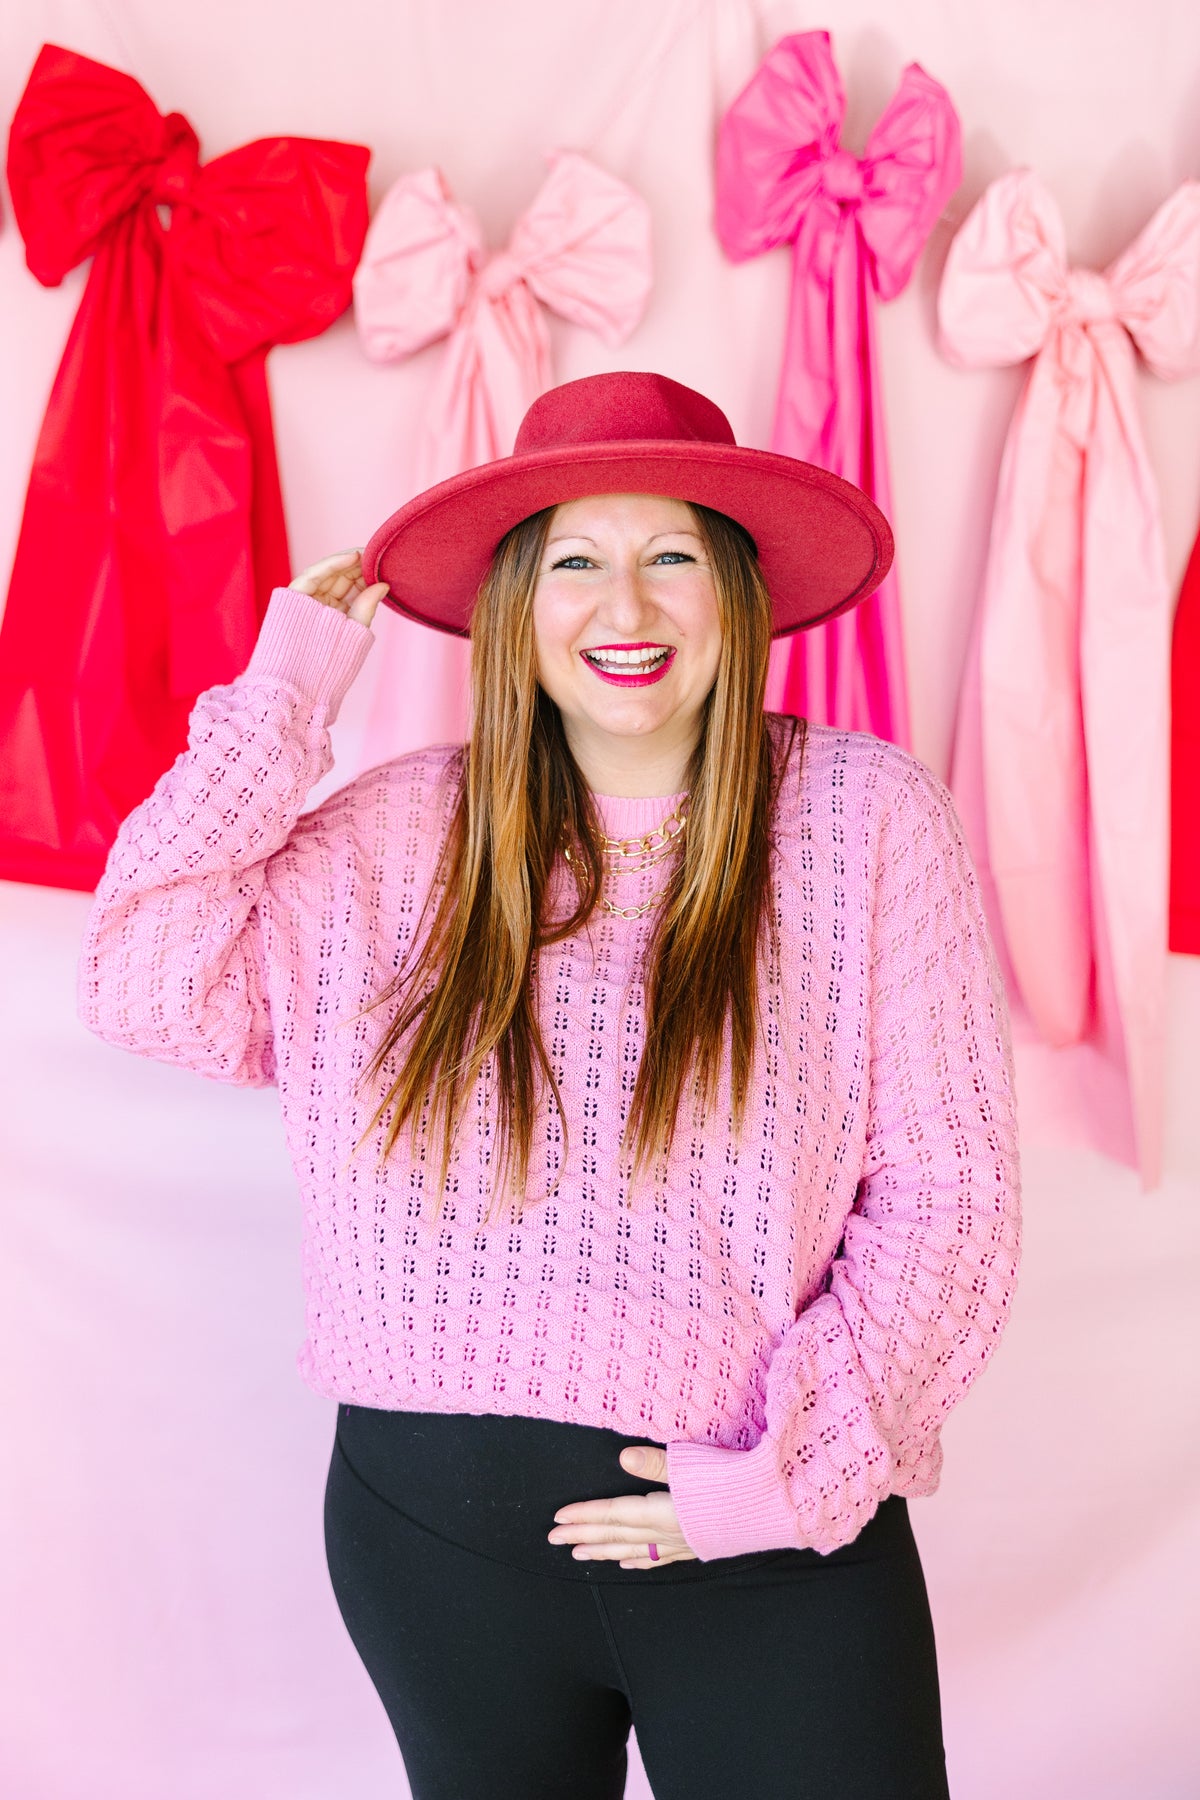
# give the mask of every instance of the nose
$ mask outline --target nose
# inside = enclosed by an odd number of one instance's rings
[[[634,638],[646,633],[649,621],[657,614],[657,605],[645,576],[635,565],[613,567],[598,609],[598,616],[616,637]]]

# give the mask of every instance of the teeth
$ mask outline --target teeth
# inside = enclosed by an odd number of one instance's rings
[[[584,653],[587,658],[603,668],[615,668],[625,666],[631,666],[641,668],[656,665],[665,660],[670,651],[663,649],[651,649],[590,651]]]

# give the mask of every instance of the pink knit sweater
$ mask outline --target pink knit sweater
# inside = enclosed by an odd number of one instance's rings
[[[305,796],[332,764],[328,727],[374,640],[369,629],[294,589],[276,589],[246,674],[196,701],[188,747],[121,827],[88,920],[80,967],[80,1015],[105,1040],[230,1083],[277,1086],[303,1204],[306,1331],[298,1368],[318,1394],[369,1407],[527,1415],[587,1423],[667,1446],[669,1484],[686,1540],[701,1559],[806,1544],[826,1553],[852,1539],[887,1494],[928,1495],[940,1479],[939,1425],[989,1361],[1011,1306],[1020,1242],[1016,1133],[1006,1013],[967,852],[947,792],[917,759],[868,735],[812,726],[799,777],[794,758],[775,819],[781,964],[764,979],[765,1040],[741,1141],[729,1133],[727,1097],[705,1118],[681,1117],[666,1177],[627,1198],[614,1158],[642,1042],[640,957],[651,922],[597,913],[582,934],[543,952],[539,978],[544,1035],[564,1099],[569,1139],[557,1194],[542,1198],[561,1159],[562,1131],[550,1106],[521,1222],[504,1212],[481,1230],[490,1139],[486,1096],[476,1095],[460,1137],[441,1220],[431,1224],[433,1176],[401,1139],[377,1171],[378,1134],[352,1154],[379,1095],[354,1089],[389,1009],[351,1018],[392,976],[411,938],[449,812],[454,746],[415,752],[362,775],[306,814]],[[628,836],[659,822],[676,798],[599,798],[606,831]],[[621,902],[634,903],[653,875],[621,878]]]

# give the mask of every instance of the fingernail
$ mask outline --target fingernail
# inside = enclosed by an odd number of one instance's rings
[[[644,1454],[640,1450],[634,1449],[626,1452],[626,1463],[629,1468],[636,1470],[643,1468],[644,1463]]]

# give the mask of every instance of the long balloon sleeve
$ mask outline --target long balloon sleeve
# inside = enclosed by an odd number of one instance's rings
[[[1148,1187],[1158,1181],[1161,1159],[1167,927],[1170,607],[1156,488],[1137,414],[1134,345],[1156,374],[1168,379],[1200,366],[1200,181],[1185,182],[1105,273],[1068,267],[1061,215],[1037,176],[1027,168],[1004,175],[986,190],[952,244],[938,301],[944,354],[963,366],[1033,361],[1005,445],[984,582],[959,710],[952,781],[979,862],[989,868],[1005,947],[1020,994],[1041,1037],[1052,1046],[1090,1043],[1128,1089],[1132,1149]]]
[[[94,258],[37,441],[0,640],[0,876],[86,890],[95,886],[120,822],[185,746],[189,710],[200,692],[239,674],[249,658],[271,590],[289,580],[289,557],[264,364],[270,346],[316,336],[345,310],[367,227],[366,147],[304,138],[260,139],[200,166],[197,134],[178,112],[163,116],[134,78],[56,45],[40,51],[10,128],[7,166],[13,206],[33,276],[52,287],[86,257]]]
[[[932,226],[961,177],[960,124],[947,92],[915,63],[905,68],[897,93],[877,124],[861,160],[838,146],[846,101],[826,31],[812,31],[782,38],[726,113],[718,134],[716,230],[727,255],[740,261],[788,242],[794,247],[788,324],[771,448],[820,465],[856,483],[890,513],[890,487],[874,341],[874,298],[891,299],[905,287]],[[767,702],[824,723],[870,731],[909,747],[910,729],[897,579],[894,570],[868,600],[847,615],[776,645]]]
[[[524,411],[553,381],[546,309],[595,333],[608,345],[623,342],[641,318],[651,284],[649,208],[627,185],[575,152],[556,152],[546,180],[503,251],[488,255],[476,216],[452,197],[441,174],[432,168],[402,178],[392,186],[371,222],[363,258],[354,280],[355,314],[364,351],[376,361],[393,361],[448,336],[419,437],[415,475],[417,491],[481,463],[509,454]],[[447,715],[456,719],[458,737],[467,727],[469,650],[462,642],[387,613],[382,622],[379,671],[362,751],[364,767],[379,763],[434,736],[445,735]]]
[[[782,1544],[813,1547],[824,1555],[852,1540],[889,1492],[931,1492],[942,1467],[941,1425],[989,1363],[1008,1321],[1016,1288],[1022,1233],[1016,1112],[1007,1010],[976,879],[954,806],[942,784],[913,759],[884,777],[869,959],[868,1130],[855,1164],[860,1182],[826,1278],[773,1344],[761,1392],[762,1431],[748,1451],[709,1442],[667,1442],[669,1480],[686,1539],[701,1558]]]

